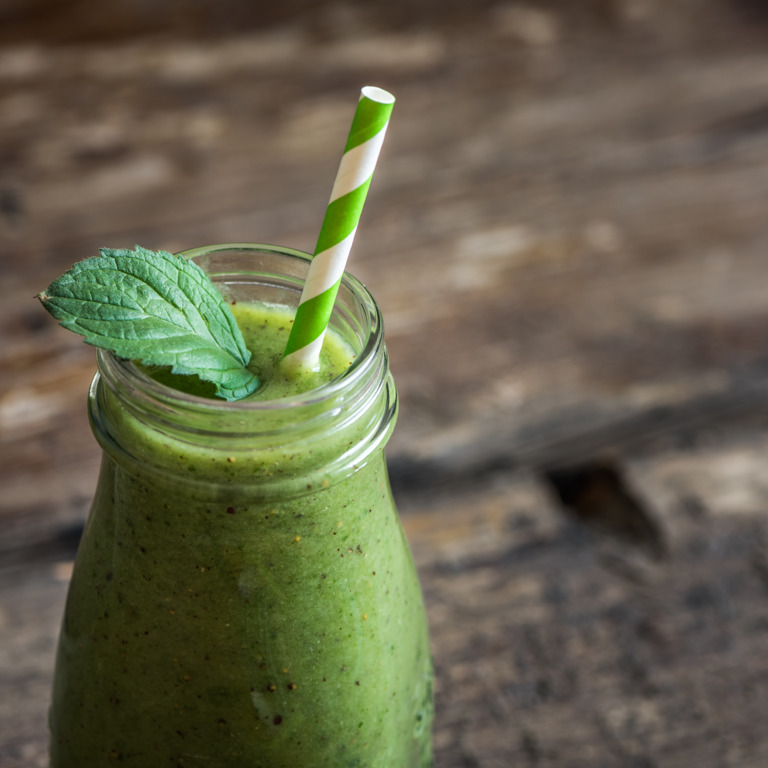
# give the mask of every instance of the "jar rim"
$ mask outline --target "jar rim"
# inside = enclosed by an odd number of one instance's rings
[[[355,388],[377,369],[377,352],[383,345],[383,320],[380,309],[369,291],[362,282],[346,271],[341,278],[341,287],[356,302],[365,326],[362,331],[363,346],[355,351],[355,358],[345,370],[333,379],[305,392],[271,400],[244,400],[230,401],[190,394],[157,381],[146,373],[133,361],[121,358],[108,350],[98,349],[99,370],[115,384],[132,392],[145,402],[152,402],[162,407],[192,411],[199,415],[248,414],[260,413],[271,414],[285,413],[305,407],[311,409],[336,400],[345,392]],[[269,244],[236,242],[218,244],[187,249],[176,254],[190,260],[209,255],[237,252],[244,254],[262,254],[289,257],[297,271],[306,271],[312,258],[310,254],[293,248]]]

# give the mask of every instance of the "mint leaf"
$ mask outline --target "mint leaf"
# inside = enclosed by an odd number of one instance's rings
[[[87,343],[113,351],[119,356],[149,365],[170,366],[173,373],[189,375],[194,374],[216,386],[216,395],[227,400],[237,400],[253,392],[259,384],[258,377],[246,368],[251,356],[232,313],[221,295],[207,276],[196,264],[166,252],[153,252],[137,246],[134,251],[101,249],[100,256],[88,258],[76,264],[38,296],[45,308],[65,327],[84,336]]]

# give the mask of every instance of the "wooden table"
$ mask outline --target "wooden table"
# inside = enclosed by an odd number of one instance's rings
[[[19,18],[0,35],[0,661],[0,766],[46,766],[46,713],[54,648],[74,552],[93,488],[99,455],[85,419],[85,393],[94,368],[94,352],[54,325],[32,297],[75,261],[106,245],[175,249],[213,242],[261,240],[312,249],[359,87],[369,82],[391,89],[399,99],[349,267],[374,291],[386,315],[388,344],[402,399],[400,423],[389,448],[392,479],[427,598],[438,674],[436,741],[439,768],[515,767],[756,768],[768,760],[768,483],[764,469],[768,440],[768,23],[755,4],[718,1],[470,4],[317,5],[295,1],[302,14],[232,26],[208,8],[215,35],[207,35],[204,11],[180,31],[165,19],[125,15],[123,33],[93,11],[90,37],[58,16],[39,28]]]

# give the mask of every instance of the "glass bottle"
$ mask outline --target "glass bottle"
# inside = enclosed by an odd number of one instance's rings
[[[432,669],[424,607],[415,570],[390,492],[383,450],[397,418],[397,395],[389,369],[379,308],[367,290],[353,278],[345,275],[330,325],[358,354],[351,366],[338,378],[311,391],[275,400],[228,402],[191,395],[156,382],[136,365],[102,350],[88,403],[92,427],[104,453],[95,497],[76,560],[59,641],[50,719],[52,768],[85,768],[115,764],[150,768],[274,768],[333,767],[422,768],[431,765]],[[296,306],[308,263],[306,254],[272,246],[237,244],[198,249],[183,253],[204,269],[230,302],[253,301]]]

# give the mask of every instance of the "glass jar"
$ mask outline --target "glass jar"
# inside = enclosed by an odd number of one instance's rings
[[[397,413],[396,391],[389,369],[379,308],[356,279],[344,276],[330,328],[352,346],[358,357],[341,376],[308,392],[276,400],[228,402],[189,395],[156,382],[134,364],[102,351],[88,402],[92,428],[103,449],[102,468],[71,581],[59,643],[50,720],[52,768],[102,768],[113,763],[143,767],[258,768],[347,767],[420,768],[431,765],[432,669],[425,614],[418,580],[390,492],[384,453]],[[270,246],[235,244],[198,249],[181,254],[201,265],[229,301],[257,301],[296,306],[309,261],[304,253]]]

